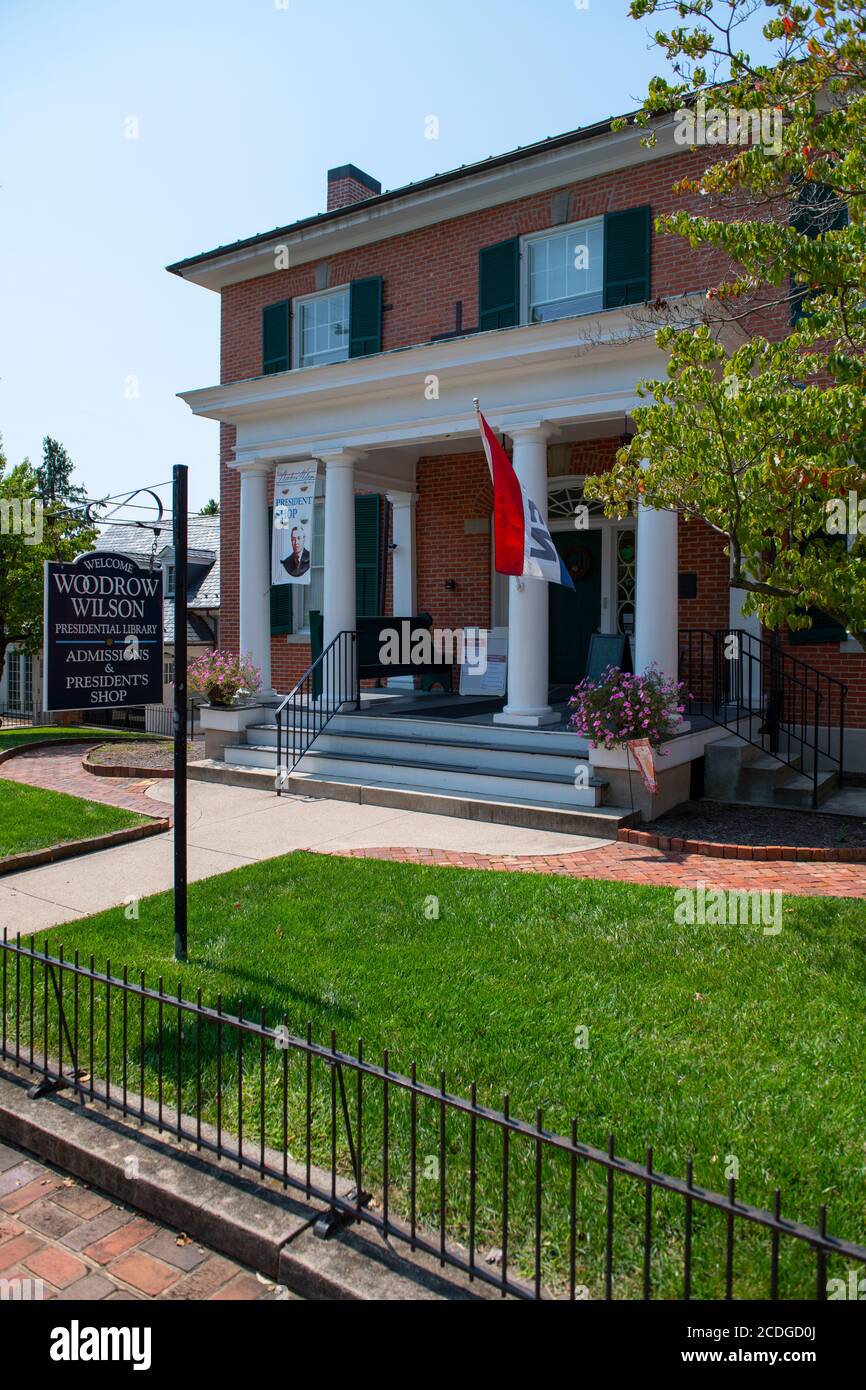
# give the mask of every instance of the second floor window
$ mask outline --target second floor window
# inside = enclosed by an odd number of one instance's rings
[[[527,322],[541,322],[600,311],[604,306],[604,221],[600,218],[557,231],[527,238],[525,245]]]
[[[302,367],[348,360],[350,343],[350,290],[347,286],[340,290],[308,297],[295,302],[297,342],[294,361]]]

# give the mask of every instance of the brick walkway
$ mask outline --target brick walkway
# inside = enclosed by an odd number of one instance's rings
[[[141,1216],[133,1210],[11,1146],[0,1144],[0,1280],[42,1280],[42,1299],[83,1301],[140,1300],[284,1300],[296,1297],[283,1287],[266,1281],[255,1272],[205,1248],[196,1241]]]
[[[541,873],[580,878],[674,887],[694,887],[703,884],[721,889],[780,890],[794,895],[866,897],[866,865],[740,861],[658,850],[625,844],[615,843],[593,850],[549,856],[498,857],[452,851],[392,848],[388,847],[334,851],[342,857],[367,858],[399,862],[502,871]]]
[[[46,747],[35,749],[4,762],[0,767],[0,778],[73,795],[153,817],[169,815],[169,807],[163,803],[155,803],[144,795],[145,789],[153,783],[147,779],[99,778],[85,771],[81,764],[87,752],[103,740],[95,739],[93,743],[80,743],[62,748]]]
[[[692,887],[703,884],[720,888],[780,890],[797,895],[866,897],[866,864],[770,861],[766,862],[715,858],[613,842],[601,848],[553,855],[496,856],[456,851],[382,847],[335,851],[311,850],[340,856],[505,871],[545,873],[573,877],[673,887]],[[0,765],[0,777],[73,794],[152,816],[169,814],[170,806],[144,797],[149,780],[95,778],[80,766],[88,744],[73,748],[36,750]]]

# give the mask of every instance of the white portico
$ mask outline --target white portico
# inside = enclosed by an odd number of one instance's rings
[[[636,382],[659,374],[664,365],[651,334],[637,332],[625,309],[587,318],[529,325],[504,332],[484,333],[325,366],[304,369],[183,393],[194,413],[235,425],[237,441],[232,467],[240,474],[240,644],[262,670],[265,690],[272,691],[268,514],[277,462],[318,460],[324,484],[324,564],[321,602],[325,644],[355,625],[355,494],[374,491],[389,498],[393,508],[391,567],[394,615],[411,615],[416,607],[418,545],[415,474],[417,458],[481,451],[472,402],[476,395],[487,418],[512,449],[515,471],[542,512],[547,508],[551,445],[618,435],[636,402]],[[654,661],[668,674],[676,673],[677,613],[676,516],[641,508],[637,521],[637,571],[633,621],[637,670]],[[498,721],[520,727],[543,727],[550,722],[548,585],[537,580],[507,581],[508,690]],[[616,600],[606,589],[600,630],[616,632]],[[551,529],[570,524],[560,518]]]

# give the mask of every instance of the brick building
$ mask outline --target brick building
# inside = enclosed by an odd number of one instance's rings
[[[689,250],[681,240],[654,233],[653,218],[684,203],[672,186],[707,158],[675,144],[672,125],[661,125],[656,146],[646,149],[633,125],[614,134],[607,121],[389,192],[352,164],[329,171],[327,212],[174,264],[170,271],[222,296],[221,383],[182,394],[195,414],[221,421],[222,643],[253,653],[268,692],[286,693],[311,664],[310,612],[323,614],[324,644],[355,625],[357,613],[430,614],[438,627],[508,630],[508,690],[495,716],[500,726],[549,729],[566,690],[584,675],[591,633],[628,634],[637,670],[654,661],[673,675],[681,659],[680,629],[744,628],[760,639],[754,620],[743,620],[720,539],[702,524],[642,508],[638,517],[613,522],[591,509],[588,530],[574,529],[583,477],[608,467],[637,400],[635,383],[665,370],[642,305],[664,297],[688,317],[722,269],[715,252]],[[473,411],[473,397],[502,436],[527,491],[547,511],[550,530],[577,582],[574,601],[541,582],[505,580],[494,573],[491,533],[492,494]],[[270,590],[268,518],[277,463],[319,461],[317,546],[310,585]],[[844,634],[815,628],[795,654],[848,686],[848,763],[866,765],[866,661]]]

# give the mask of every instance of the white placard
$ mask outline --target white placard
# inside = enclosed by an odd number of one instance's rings
[[[475,666],[463,663],[460,668],[459,693],[463,695],[482,695],[501,696],[506,694],[507,670],[507,652],[508,640],[506,628],[496,628],[487,632],[486,669],[480,670]]]

